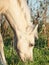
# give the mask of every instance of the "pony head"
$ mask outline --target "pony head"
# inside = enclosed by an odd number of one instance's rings
[[[21,60],[25,62],[27,60],[33,61],[33,50],[35,43],[35,38],[38,38],[37,30],[38,26],[37,24],[35,28],[33,31],[32,33],[31,31],[31,34],[26,35],[26,38],[23,34],[21,37],[18,41],[17,46],[18,51],[17,51],[21,59]]]

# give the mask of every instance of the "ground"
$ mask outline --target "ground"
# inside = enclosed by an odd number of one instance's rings
[[[8,46],[9,47],[5,46],[5,54],[8,65],[49,65],[49,49],[45,48],[37,49],[39,48],[34,48],[34,61],[32,62],[28,62],[30,61],[25,62],[25,63],[20,60],[20,59],[12,47],[10,45]]]
[[[6,45],[4,47],[5,55],[7,62],[8,65],[49,65],[49,48],[47,46],[47,40],[46,36],[41,34],[40,32],[39,34],[39,38],[36,42],[36,44],[34,48],[34,61],[32,62],[28,61],[24,63],[25,62],[22,62],[16,52],[13,47],[13,38],[14,34],[13,36],[13,30],[12,32],[9,26],[8,28],[5,32],[3,29],[2,33],[4,41],[4,45]]]

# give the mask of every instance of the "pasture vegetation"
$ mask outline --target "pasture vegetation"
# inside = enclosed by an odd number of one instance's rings
[[[47,41],[46,37],[42,35],[39,33],[39,38],[40,39],[36,40],[36,44],[34,50],[34,61],[32,62],[28,61],[24,63],[25,62],[22,62],[14,49],[13,44],[13,36],[14,38],[13,32],[12,32],[10,27],[9,26],[7,30],[6,31],[5,33],[5,31],[3,32],[2,33],[4,41],[4,45],[6,45],[4,47],[5,55],[7,62],[8,65],[49,65],[49,49],[47,47]]]

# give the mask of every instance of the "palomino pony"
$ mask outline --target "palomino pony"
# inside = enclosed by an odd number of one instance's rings
[[[38,34],[37,31],[38,25],[36,25],[36,26],[33,30],[33,26],[31,20],[30,11],[28,5],[27,7],[27,3],[26,0],[0,0],[0,14],[4,14],[12,28],[14,32],[15,36],[14,40],[16,40],[16,35],[18,39],[17,43],[15,42],[14,44],[17,51],[22,61],[30,60],[31,62],[33,59],[33,52],[32,51],[34,47],[35,41],[35,37],[38,38]],[[6,60],[5,59],[3,47],[4,47],[3,42],[2,36],[0,32],[0,62],[4,65],[6,65]]]

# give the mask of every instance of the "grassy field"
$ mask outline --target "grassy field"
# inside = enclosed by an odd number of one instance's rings
[[[32,62],[26,61],[28,62],[23,63],[18,56],[13,48],[9,45],[10,46],[5,46],[5,54],[8,65],[49,65],[49,49],[47,48],[43,48],[37,49],[39,48],[34,48],[34,61]]]
[[[49,49],[47,47],[47,41],[45,35],[40,35],[39,33],[39,38],[37,42],[36,40],[36,44],[34,50],[34,61],[32,62],[28,62],[30,61],[25,62],[25,63],[21,61],[19,57],[14,49],[12,45],[13,41],[13,31],[12,33],[10,27],[9,30],[6,31],[6,34],[5,32],[3,33],[4,35],[3,34],[4,38],[3,36],[5,46],[4,47],[5,55],[7,62],[8,65],[49,65]]]
[[[27,62],[24,63],[22,62],[13,47],[12,47],[12,40],[11,37],[7,35],[7,37],[4,38],[5,39],[5,47],[4,47],[4,51],[5,51],[5,57],[6,57],[7,63],[8,65],[49,65],[49,49],[47,48],[47,46],[46,46],[47,42],[46,39],[44,39],[45,37],[41,37],[40,35],[39,40],[38,41],[36,41],[36,44],[34,49],[34,61],[32,62],[27,61]],[[6,38],[6,39],[5,38]]]

